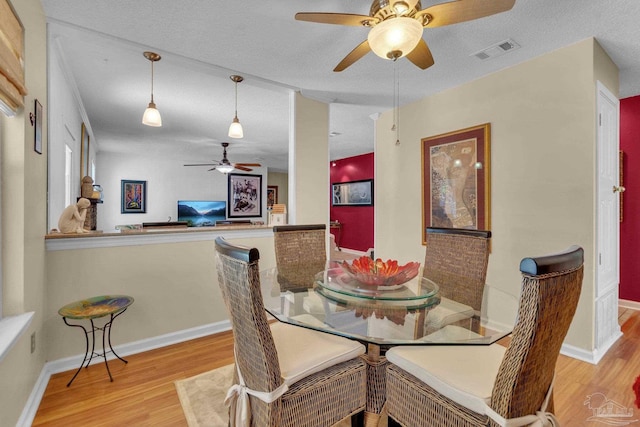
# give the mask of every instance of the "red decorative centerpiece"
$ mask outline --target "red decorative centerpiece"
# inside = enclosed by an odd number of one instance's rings
[[[399,266],[397,260],[391,260],[383,261],[379,258],[374,260],[367,256],[363,256],[352,261],[352,265],[345,261],[342,262],[343,270],[356,280],[362,284],[370,286],[385,287],[400,285],[412,279],[418,274],[420,263],[416,262],[410,262],[403,266]]]

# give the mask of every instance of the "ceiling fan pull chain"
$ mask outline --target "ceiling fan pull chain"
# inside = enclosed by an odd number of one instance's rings
[[[395,123],[394,127],[396,131],[396,140],[395,144],[396,146],[400,145],[399,132],[400,134],[400,115],[399,110],[400,94],[399,71],[399,66],[397,62],[395,62],[394,67],[394,87],[395,119]]]

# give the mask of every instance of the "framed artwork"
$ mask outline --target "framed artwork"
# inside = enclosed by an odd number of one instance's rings
[[[278,186],[271,185],[267,185],[267,208],[271,208],[274,204],[278,203]]]
[[[130,180],[121,180],[121,213],[125,214],[138,213],[146,213],[146,181]]]
[[[490,230],[490,123],[481,125],[421,139],[422,159],[422,243],[426,245],[426,226]]]
[[[228,173],[228,189],[227,218],[239,218],[262,217],[262,175],[240,174]]]
[[[42,130],[43,114],[43,110],[42,106],[36,98],[35,103],[35,126],[34,147],[34,151],[38,153],[38,154],[42,154]]]
[[[82,123],[81,132],[80,162],[80,179],[81,179],[90,174],[89,158],[90,138],[88,131],[84,123]]]
[[[346,182],[334,183],[332,185],[332,206],[373,206],[373,182],[372,178],[367,180],[363,180]]]

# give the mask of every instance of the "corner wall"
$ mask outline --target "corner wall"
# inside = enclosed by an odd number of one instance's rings
[[[338,221],[343,225],[340,231],[331,230],[332,234],[340,233],[339,243],[341,247],[363,252],[374,247],[374,212],[376,201],[374,196],[374,206],[330,206],[330,221]],[[374,153],[370,153],[334,161],[336,166],[330,165],[330,184],[336,183],[369,179],[374,179]],[[375,180],[373,186],[375,194],[376,184]]]
[[[640,165],[640,96],[621,99],[620,108],[621,117],[620,130],[620,149],[624,152],[623,169],[623,184],[626,190],[622,196],[622,210],[623,220],[620,225],[620,249],[621,259],[619,295],[621,299],[640,302],[640,264],[637,260],[637,256],[640,251],[640,199],[640,169],[636,166]]]
[[[395,135],[391,133],[392,113],[387,111],[377,122],[376,182],[377,186],[375,248],[378,256],[398,259],[402,262],[424,259],[424,248],[421,244],[421,198],[415,196],[421,192],[421,158],[420,139],[489,122],[491,126],[491,207],[492,249],[486,283],[519,296],[521,278],[518,268],[520,259],[561,250],[574,243],[585,248],[585,274],[581,299],[566,343],[589,351],[593,349],[595,245],[595,89],[594,57],[597,44],[593,38],[581,42],[430,97],[401,108],[402,136],[399,147],[394,144]],[[599,77],[605,84],[617,83],[617,70],[613,67],[616,75]],[[611,67],[603,66],[601,72],[613,72]]]

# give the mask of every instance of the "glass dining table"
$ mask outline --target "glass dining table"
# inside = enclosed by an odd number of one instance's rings
[[[368,364],[368,391],[365,421],[369,417],[378,418],[385,400],[385,353],[388,348],[399,345],[490,345],[511,334],[517,311],[517,297],[489,285],[485,286],[482,309],[477,310],[444,296],[437,283],[422,277],[422,271],[414,278],[404,283],[387,286],[371,286],[357,280],[336,262],[330,261],[323,268],[317,266],[305,274],[299,274],[306,266],[296,269],[296,280],[290,280],[289,274],[275,268],[262,271],[260,276],[261,290],[266,311],[278,321],[356,340],[364,344],[367,350],[364,357]]]

